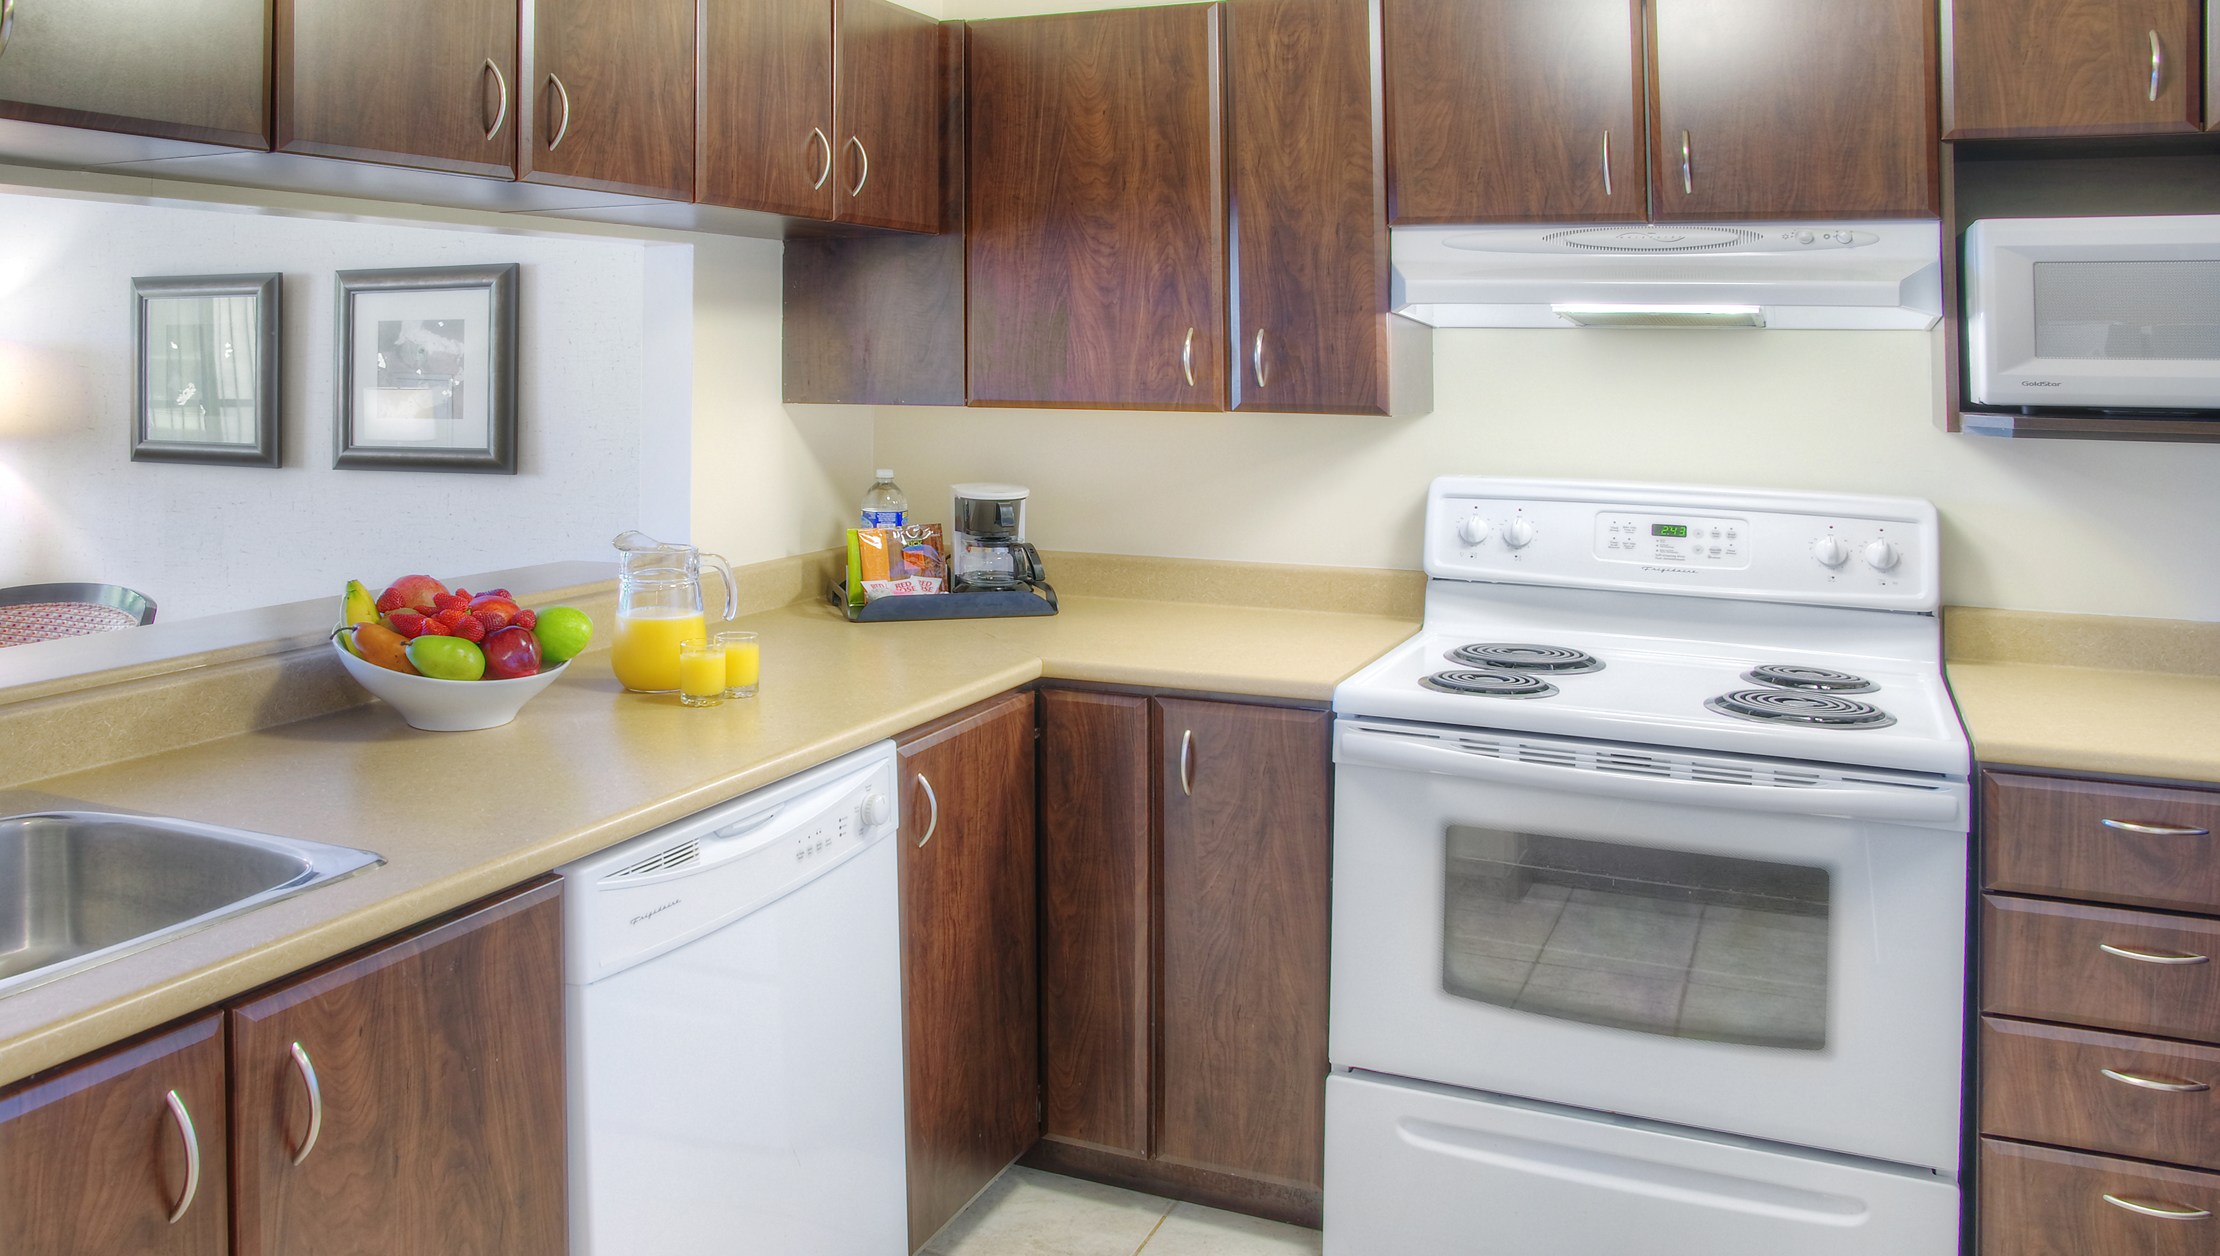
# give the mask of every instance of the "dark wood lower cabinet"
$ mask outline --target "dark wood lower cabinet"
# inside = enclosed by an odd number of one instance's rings
[[[1034,696],[1024,691],[989,700],[899,738],[902,946],[905,1015],[910,1241],[919,1248],[1039,1135],[1034,830]]]
[[[561,920],[557,883],[549,879],[342,959],[232,1006],[230,1022],[236,1209],[235,1256],[398,1256],[405,1253],[560,1253],[567,1243]]]
[[[2209,1256],[2220,1247],[2220,1175],[1984,1138],[1980,1140],[1979,1180],[1980,1256]]]
[[[223,1017],[211,1012],[0,1091],[0,1252],[30,1256],[224,1256],[229,1247],[228,1147]]]

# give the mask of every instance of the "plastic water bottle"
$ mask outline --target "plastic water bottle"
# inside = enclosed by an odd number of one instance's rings
[[[863,497],[860,512],[861,526],[866,529],[903,527],[906,523],[907,503],[905,493],[893,482],[893,472],[889,469],[877,469],[875,473],[875,482]]]

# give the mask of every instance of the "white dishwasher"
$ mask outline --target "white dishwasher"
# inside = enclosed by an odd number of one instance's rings
[[[563,868],[572,1256],[904,1256],[908,1249],[893,745],[871,746]]]

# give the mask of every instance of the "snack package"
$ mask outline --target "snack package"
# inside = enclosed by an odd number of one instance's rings
[[[946,587],[946,562],[940,524],[913,524],[901,528],[852,530],[852,545],[862,593],[866,601],[887,596],[906,596],[941,593]]]

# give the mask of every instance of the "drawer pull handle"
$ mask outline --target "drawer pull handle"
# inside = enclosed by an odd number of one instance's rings
[[[2153,952],[2115,946],[2108,943],[2100,943],[2100,950],[2111,955],[2140,962],[2164,965],[2196,965],[2210,962],[2209,956],[2179,952]]]
[[[500,66],[489,57],[483,60],[483,68],[494,75],[499,91],[498,111],[494,120],[483,136],[487,142],[491,142],[504,126],[509,107],[509,89]]]
[[[1191,729],[1183,731],[1178,767],[1183,796],[1192,796],[1193,772],[1193,733]]]
[[[2126,1198],[2107,1193],[2102,1196],[2104,1201],[2116,1207],[2145,1216],[2170,1220],[2199,1220],[2208,1218],[2212,1215],[2209,1211],[2171,1203],[2166,1201]]]
[[[921,772],[915,775],[916,782],[924,791],[930,809],[928,822],[924,833],[915,844],[919,848],[923,848],[931,839],[937,829],[938,817],[938,808],[937,795],[929,781]]]
[[[2190,1093],[2210,1091],[2211,1085],[2185,1079],[2118,1071],[2108,1068],[2100,1070],[2101,1075],[2117,1082],[2145,1089],[2174,1093]]]
[[[310,1107],[309,1124],[301,1146],[291,1155],[291,1162],[296,1166],[302,1164],[317,1144],[323,1121],[323,1105],[319,1081],[311,1057],[299,1041],[291,1043],[290,1053],[297,1073],[304,1084]]]
[[[2202,827],[2147,823],[2106,818],[2101,821],[2103,826],[2114,830],[2141,835],[2194,837],[2209,836],[2210,829]]]
[[[2158,32],[2153,29],[2148,32],[2150,45],[2150,70],[2147,100],[2151,103],[2157,103],[2162,88],[2164,60],[2162,43]]]
[[[201,1153],[196,1129],[185,1104],[175,1089],[167,1091],[166,1102],[183,1144],[186,1155],[186,1177],[178,1202],[168,1217],[169,1223],[174,1225],[185,1216],[195,1199],[201,1176]]]

